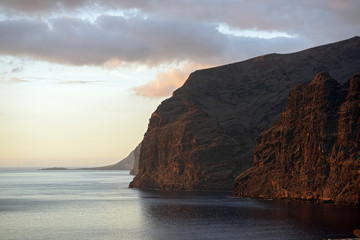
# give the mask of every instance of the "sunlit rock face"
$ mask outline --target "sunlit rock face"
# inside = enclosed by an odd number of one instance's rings
[[[286,110],[280,114],[280,118],[271,128],[262,132],[256,139],[254,150],[254,166],[240,175],[235,181],[233,191],[233,196],[243,197],[280,198],[306,199],[320,201],[329,201],[339,204],[350,204],[359,205],[360,195],[360,74],[353,75],[343,86],[329,76],[327,72],[318,73],[310,85],[300,85],[293,88],[288,97]]]
[[[174,92],[172,97],[162,102],[152,115],[142,143],[139,162],[139,172],[129,187],[148,189],[204,190],[217,189],[231,189],[235,178],[242,172],[252,166],[254,139],[264,128],[278,120],[280,112],[284,110],[288,93],[293,86],[309,81],[320,71],[329,71],[331,75],[342,83],[346,82],[350,74],[357,72],[360,65],[360,37],[355,37],[351,39],[290,54],[271,54],[228,65],[197,71],[191,74],[183,86]]]

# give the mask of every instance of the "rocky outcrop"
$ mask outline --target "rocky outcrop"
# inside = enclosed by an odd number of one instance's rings
[[[271,128],[262,132],[256,139],[254,150],[254,166],[240,175],[235,181],[233,188],[233,196],[241,197],[280,198],[303,199],[318,201],[329,201],[339,204],[360,204],[360,74],[353,75],[347,83],[342,86],[330,77],[328,73],[324,72],[318,74],[308,86],[302,85],[293,88],[288,97],[286,110],[280,114],[280,118]]]
[[[245,61],[209,69],[200,70],[191,74],[183,86],[174,92],[172,97],[164,101],[151,116],[147,131],[142,142],[139,164],[139,172],[129,186],[138,188],[199,190],[218,189],[231,189],[234,178],[252,165],[253,141],[266,125],[270,125],[277,120],[280,112],[284,109],[288,92],[292,87],[312,78],[317,72],[326,70],[342,83],[346,81],[350,73],[356,72],[360,63],[360,37],[355,37],[351,39],[291,54],[270,54]]]

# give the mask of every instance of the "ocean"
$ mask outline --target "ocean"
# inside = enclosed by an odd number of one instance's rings
[[[347,237],[353,237],[353,230],[360,227],[360,207],[336,206],[328,204],[317,205],[309,202],[300,202],[280,200],[266,200],[236,199],[229,197],[230,192],[190,192],[144,191],[128,188],[128,184],[132,179],[128,171],[42,171],[34,169],[0,169],[0,239],[8,240],[41,239],[87,240],[138,239],[254,239],[321,239]]]

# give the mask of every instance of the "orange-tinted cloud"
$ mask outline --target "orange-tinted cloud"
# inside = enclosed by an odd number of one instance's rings
[[[156,79],[134,89],[137,96],[142,96],[152,98],[159,98],[166,97],[171,95],[173,91],[182,86],[188,77],[190,73],[198,69],[203,68],[209,67],[212,65],[190,62],[188,62],[178,68],[171,68],[165,72],[161,72],[157,74]]]
[[[17,77],[13,77],[9,79],[11,80],[9,81],[17,83],[24,82],[28,82],[25,80],[21,79]]]

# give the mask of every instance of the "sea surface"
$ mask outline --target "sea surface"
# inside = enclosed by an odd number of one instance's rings
[[[42,171],[34,169],[0,169],[0,239],[8,240],[41,239],[87,240],[138,239],[284,239],[323,239],[341,237],[353,237],[352,231],[356,228],[360,228],[360,207],[333,206],[328,204],[318,205],[307,202],[300,202],[269,200],[233,199],[229,197],[230,192],[172,192],[144,191],[128,188],[128,184],[132,179],[128,171]]]

